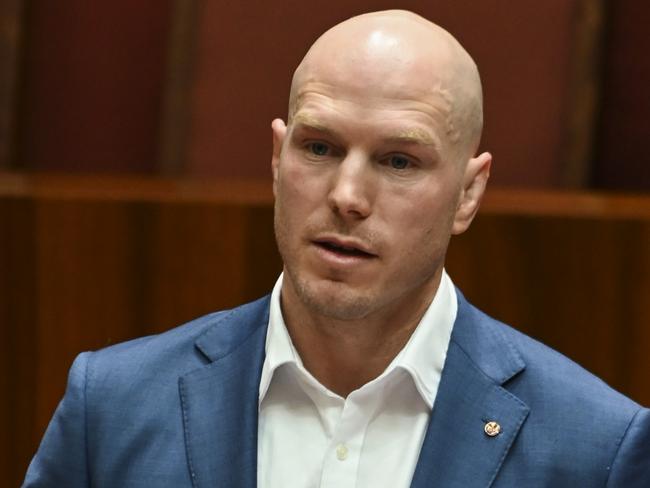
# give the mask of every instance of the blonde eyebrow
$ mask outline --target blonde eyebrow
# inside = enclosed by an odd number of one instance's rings
[[[435,139],[425,130],[418,128],[413,128],[407,129],[401,131],[395,135],[387,138],[388,142],[394,142],[412,144],[418,144],[430,146],[437,146]]]
[[[418,127],[402,129],[396,134],[388,136],[385,141],[391,143],[412,144],[416,144],[428,146],[438,147],[438,143],[429,132]],[[309,114],[301,113],[294,116],[293,125],[304,127],[324,133],[336,136],[337,132],[331,129],[317,118]]]
[[[295,125],[303,126],[307,128],[316,130],[321,132],[332,133],[334,132],[316,118],[310,115],[300,113],[295,115],[292,122]]]

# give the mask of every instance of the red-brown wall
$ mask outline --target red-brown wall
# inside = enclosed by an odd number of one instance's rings
[[[607,26],[603,47],[602,86],[603,99],[595,155],[592,184],[598,188],[650,191],[650,82],[650,34],[647,29],[650,24],[650,3],[643,0],[626,0],[609,3]]]
[[[31,170],[54,170],[79,172],[116,171],[154,173],[157,169],[158,132],[168,34],[170,22],[168,3],[154,0],[97,2],[78,0],[59,0],[55,2],[30,2],[25,15],[22,85],[19,92],[18,137],[16,144],[16,166]]]
[[[276,117],[286,117],[289,86],[292,73],[310,44],[326,29],[347,17],[367,11],[394,7],[394,2],[378,0],[363,0],[351,3],[343,0],[322,0],[298,3],[271,3],[257,0],[252,2],[206,2],[200,16],[194,90],[192,95],[188,173],[224,177],[268,177],[271,145],[270,121]],[[454,33],[476,59],[484,81],[486,123],[483,147],[494,153],[493,179],[496,184],[552,187],[562,184],[561,160],[562,136],[568,91],[567,81],[572,39],[572,27],[576,20],[578,0],[554,0],[537,3],[488,0],[477,2],[469,0],[406,1],[399,6],[413,10],[438,23]]]
[[[326,28],[353,14],[395,6],[386,0],[362,0],[352,3],[336,0],[290,3],[212,1],[196,3],[195,16],[177,17],[180,2],[85,2],[81,0],[62,0],[55,2],[28,2],[22,21],[21,63],[16,108],[12,167],[34,170],[159,173],[170,170],[161,160],[161,147],[170,140],[184,141],[170,172],[197,176],[269,178],[270,120],[285,116],[290,75],[311,42]],[[436,21],[454,33],[477,60],[484,80],[486,122],[483,148],[494,152],[493,185],[552,187],[583,183],[605,188],[650,189],[650,165],[645,151],[650,130],[647,113],[650,108],[650,66],[645,55],[650,47],[645,30],[650,18],[650,4],[641,0],[608,3],[601,0],[550,0],[542,3],[514,2],[503,0],[433,0],[426,2],[407,0],[400,4]],[[600,86],[598,121],[584,119],[582,132],[588,134],[591,126],[598,126],[595,142],[588,145],[581,178],[567,181],[567,147],[577,138],[567,129],[576,108],[575,65],[589,62],[575,55],[585,18],[599,10],[605,4],[604,36],[595,55],[603,67],[587,89]],[[170,49],[179,47],[173,33],[186,20],[185,30],[193,48],[182,54],[192,60],[178,65],[189,81],[182,95],[170,90]],[[165,111],[170,95],[185,106],[179,111]],[[176,126],[181,137],[172,137]]]

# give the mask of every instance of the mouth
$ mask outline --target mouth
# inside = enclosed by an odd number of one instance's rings
[[[377,256],[353,244],[340,242],[327,239],[319,240],[313,241],[316,246],[333,253],[344,256],[364,258],[373,258]]]

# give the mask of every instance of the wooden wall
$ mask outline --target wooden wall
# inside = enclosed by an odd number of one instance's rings
[[[346,17],[366,11],[394,7],[389,0],[315,0],[311,2],[221,1],[197,2],[183,0],[91,3],[78,0],[47,2],[6,0],[0,8],[0,168],[78,172],[119,172],[266,179],[271,142],[269,125],[272,118],[286,114],[290,75],[311,42],[328,27]],[[484,148],[495,153],[493,180],[503,185],[552,188],[556,187],[650,190],[646,145],[650,129],[645,114],[650,104],[647,25],[650,14],[650,3],[640,0],[548,0],[544,2],[514,2],[507,0],[404,0],[399,6],[421,13],[451,30],[477,59],[484,80],[486,116]]]
[[[595,188],[634,191],[650,191],[650,153],[649,149],[650,133],[650,92],[647,88],[650,83],[650,35],[647,28],[650,23],[650,3],[643,0],[632,0],[618,1],[610,0],[607,4],[606,16],[607,20],[602,43],[600,113],[598,117],[591,186]]]
[[[81,0],[61,0],[54,2],[27,2],[22,18],[22,43],[20,51],[20,82],[16,94],[15,138],[13,167],[31,170],[51,170],[81,172],[101,172],[114,171],[140,173],[157,173],[160,118],[162,114],[169,32],[171,19],[168,3],[155,0],[92,2]]]
[[[513,2],[505,0],[428,0],[404,0],[399,8],[410,9],[442,25],[455,35],[474,57],[480,69],[485,91],[485,129],[483,147],[496,155],[492,178],[500,184],[539,187],[581,186],[586,178],[588,151],[573,146],[591,142],[585,139],[591,131],[595,90],[584,80],[593,60],[589,38],[599,36],[601,0],[548,0],[544,2]],[[286,118],[290,82],[293,71],[309,47],[322,32],[346,18],[368,11],[395,8],[395,3],[388,0],[315,0],[310,2],[276,3],[254,0],[247,3],[207,2],[197,19],[197,37],[193,83],[190,89],[190,134],[183,162],[189,173],[222,177],[264,178],[269,172],[268,166],[259,163],[268,161],[271,144],[270,121],[277,117]]]
[[[273,239],[271,183],[247,181],[221,182],[104,177],[0,174],[0,356],[2,362],[0,415],[4,420],[0,445],[0,486],[17,486],[64,389],[67,371],[75,355],[84,350],[95,349],[140,335],[160,332],[209,311],[232,306],[268,293],[281,267]],[[487,312],[556,347],[637,400],[650,405],[650,385],[646,380],[650,365],[650,312],[647,303],[650,292],[650,197],[635,197],[490,189],[473,229],[452,241],[448,263],[449,273],[469,299]]]

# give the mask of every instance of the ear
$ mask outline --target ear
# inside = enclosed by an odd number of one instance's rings
[[[463,186],[460,196],[452,229],[452,234],[457,235],[462,233],[468,229],[473,219],[477,212],[486,187],[487,182],[489,177],[492,158],[491,154],[485,152],[476,157],[469,160],[466,166],[463,178]]]
[[[278,118],[273,120],[271,125],[272,131],[273,141],[272,162],[271,160],[273,179],[273,192],[275,196],[276,194],[278,179],[279,167],[283,143],[286,135],[287,128],[283,120]]]

